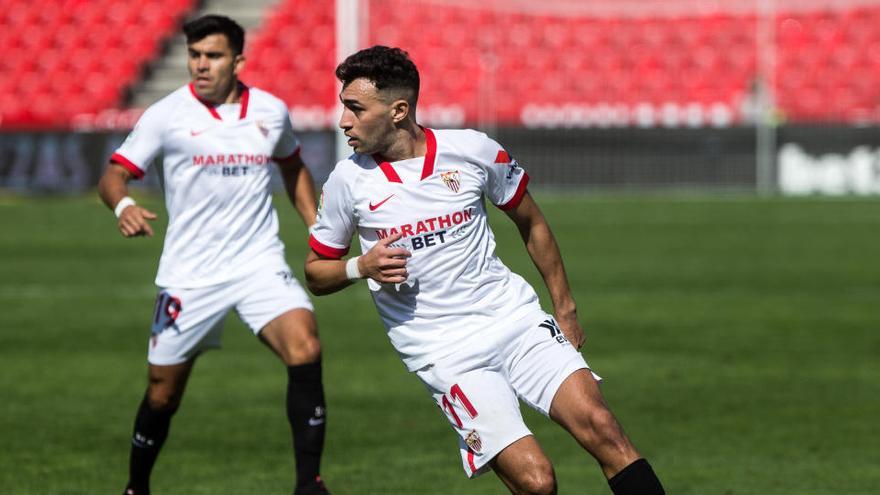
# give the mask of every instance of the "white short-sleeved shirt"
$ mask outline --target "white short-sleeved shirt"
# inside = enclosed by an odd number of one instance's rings
[[[356,154],[338,163],[324,186],[317,222],[311,229],[310,247],[324,257],[340,258],[348,252],[351,238],[357,232],[362,252],[368,251],[379,239],[398,231],[404,236],[395,245],[404,247],[413,253],[407,264],[408,280],[401,284],[381,284],[368,279],[369,288],[392,343],[409,369],[415,370],[466,345],[467,341],[511,318],[515,319],[540,309],[536,293],[525,280],[510,271],[495,255],[495,239],[489,227],[484,197],[503,210],[517,206],[526,191],[528,176],[500,145],[482,133],[470,130],[425,130],[427,141],[427,156],[389,163],[378,157]]]
[[[293,132],[286,104],[265,91],[242,85],[241,103],[213,105],[200,99],[190,84],[177,90],[148,108],[120,148],[113,154],[111,161],[124,167],[140,179],[156,157],[163,156],[165,198],[169,221],[156,281],[160,287],[196,288],[228,281],[271,256],[283,255],[283,245],[278,237],[278,219],[272,204],[269,167],[271,161],[289,157],[299,152],[299,143]]]

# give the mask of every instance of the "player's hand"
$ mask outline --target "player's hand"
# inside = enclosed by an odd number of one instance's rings
[[[564,335],[575,348],[580,349],[586,341],[583,330],[577,317],[577,313],[573,311],[565,314],[558,314],[554,316]]]
[[[396,233],[379,240],[370,250],[358,259],[358,267],[362,275],[381,283],[401,283],[406,281],[408,274],[406,267],[407,259],[412,255],[407,249],[388,246],[402,238],[402,233]]]
[[[157,216],[156,214],[144,208],[137,205],[132,205],[125,208],[120,215],[118,222],[118,228],[124,237],[149,236],[153,236],[154,232],[148,221],[156,220]]]

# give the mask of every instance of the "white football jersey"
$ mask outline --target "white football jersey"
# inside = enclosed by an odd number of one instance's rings
[[[404,237],[393,245],[407,248],[413,255],[407,262],[408,280],[401,284],[381,284],[369,279],[369,288],[392,343],[409,369],[415,370],[466,345],[468,338],[540,309],[535,291],[525,280],[510,271],[495,255],[495,239],[489,227],[484,197],[504,210],[518,205],[526,190],[528,176],[499,144],[482,133],[470,130],[426,130],[427,156],[389,163],[367,155],[355,154],[337,164],[324,186],[317,222],[312,228],[309,242],[312,249],[323,257],[340,258],[348,252],[351,238],[357,232],[362,252],[367,252],[378,240],[398,231]]]
[[[293,132],[286,104],[265,91],[242,85],[241,103],[213,105],[199,99],[190,84],[177,90],[148,108],[111,160],[125,167],[138,178],[142,177],[154,159],[159,156],[163,157],[165,199],[169,221],[156,280],[157,286],[188,288],[202,287],[228,281],[272,255],[283,254],[283,245],[278,237],[278,219],[272,204],[269,167],[272,160],[289,157],[299,152],[299,143]]]

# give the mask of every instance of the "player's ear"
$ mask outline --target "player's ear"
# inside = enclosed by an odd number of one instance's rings
[[[246,62],[246,58],[243,54],[239,54],[235,56],[233,63],[234,69],[234,74],[237,76],[244,68]]]
[[[410,112],[410,106],[408,102],[404,99],[397,99],[391,105],[392,122],[396,124],[401,122],[409,116]]]

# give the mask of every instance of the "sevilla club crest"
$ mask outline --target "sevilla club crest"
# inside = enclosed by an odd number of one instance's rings
[[[453,171],[445,172],[440,173],[441,179],[446,186],[451,190],[457,193],[460,188],[460,173],[457,169]]]
[[[482,444],[480,436],[476,430],[471,430],[465,438],[465,442],[470,449],[475,453],[480,453],[482,448]]]

